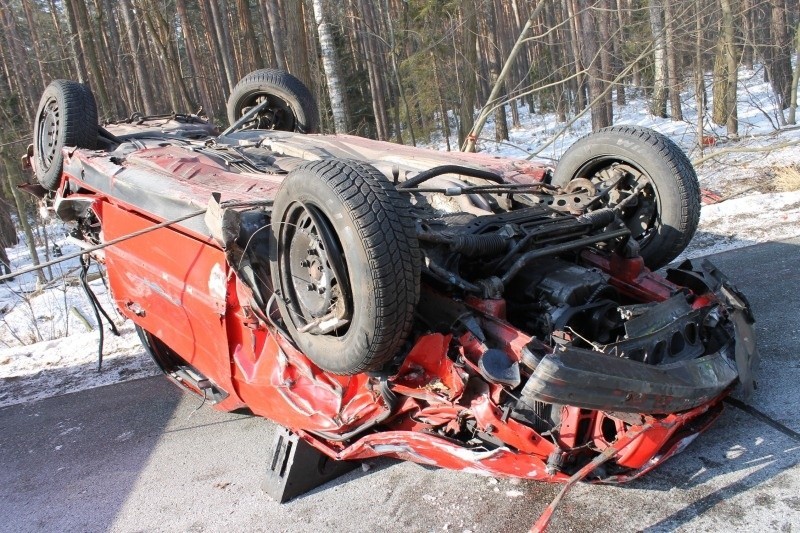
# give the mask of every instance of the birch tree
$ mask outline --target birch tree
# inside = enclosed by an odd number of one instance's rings
[[[331,108],[334,120],[335,133],[346,133],[348,129],[348,115],[346,107],[346,100],[340,75],[339,62],[330,24],[327,20],[322,0],[313,0],[313,7],[325,76]]]

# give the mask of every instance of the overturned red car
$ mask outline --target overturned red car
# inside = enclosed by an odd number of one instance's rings
[[[115,305],[135,324],[146,348],[168,376],[223,410],[246,408],[291,430],[280,438],[273,473],[282,477],[301,448],[341,462],[386,455],[430,465],[492,475],[560,482],[579,477],[601,482],[621,482],[635,478],[681,450],[720,414],[723,399],[738,386],[749,395],[757,360],[750,309],[745,299],[710,262],[687,262],[655,274],[683,251],[696,230],[700,209],[698,181],[687,158],[668,138],[647,129],[623,126],[606,129],[575,142],[556,167],[478,154],[442,153],[349,136],[315,134],[317,110],[309,91],[295,78],[278,70],[253,72],[238,83],[227,105],[231,127],[220,134],[205,119],[192,115],[139,116],[100,127],[91,90],[76,82],[56,81],[46,89],[37,113],[33,144],[25,158],[34,169],[43,201],[62,219],[72,224],[74,237],[106,268]]]

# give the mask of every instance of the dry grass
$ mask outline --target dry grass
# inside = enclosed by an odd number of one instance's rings
[[[790,165],[792,166],[778,167],[774,169],[774,185],[776,190],[782,192],[796,191],[800,189],[800,166],[796,165]]]

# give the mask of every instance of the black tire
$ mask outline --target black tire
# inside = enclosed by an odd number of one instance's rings
[[[646,128],[630,126],[614,126],[583,137],[569,148],[559,162],[555,170],[552,183],[564,188],[572,180],[584,178],[597,183],[609,177],[608,171],[616,165],[625,172],[625,177],[619,188],[605,200],[605,206],[613,207],[638,185],[644,185],[637,199],[622,210],[622,218],[631,230],[633,236],[640,244],[642,257],[649,268],[655,270],[669,263],[684,250],[696,232],[700,214],[700,198],[699,185],[694,169],[684,152],[673,142],[662,134]]]
[[[98,115],[95,99],[89,87],[75,81],[55,80],[48,85],[41,98],[37,112],[34,129],[34,154],[35,172],[37,179],[42,186],[50,190],[56,189],[60,182],[63,165],[62,148],[75,146],[81,148],[92,149],[96,147],[98,131]]]
[[[254,126],[260,129],[270,129],[303,133],[316,133],[318,129],[319,114],[315,100],[309,90],[299,79],[284,71],[273,69],[262,69],[250,73],[240,80],[234,88],[227,102],[227,112],[229,123],[232,124],[242,116],[248,108],[255,106],[266,98],[270,99],[270,103],[266,110],[259,114],[258,121]]]
[[[350,375],[380,368],[397,354],[410,333],[414,312],[420,293],[421,258],[413,220],[408,214],[408,202],[381,173],[372,166],[358,162],[328,159],[304,164],[291,172],[285,179],[275,198],[271,221],[270,268],[279,308],[287,330],[298,347],[318,366],[332,373]],[[303,331],[303,327],[331,314],[334,309],[346,322],[329,331],[319,330],[326,321],[310,331]]]

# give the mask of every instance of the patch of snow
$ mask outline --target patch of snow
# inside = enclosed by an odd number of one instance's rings
[[[120,329],[121,336],[117,337],[106,330],[102,372],[97,372],[98,350],[98,332],[77,333],[64,338],[0,350],[9,362],[0,366],[0,407],[21,403],[129,380],[157,375],[160,371],[150,357],[145,354],[131,323],[127,322]]]

